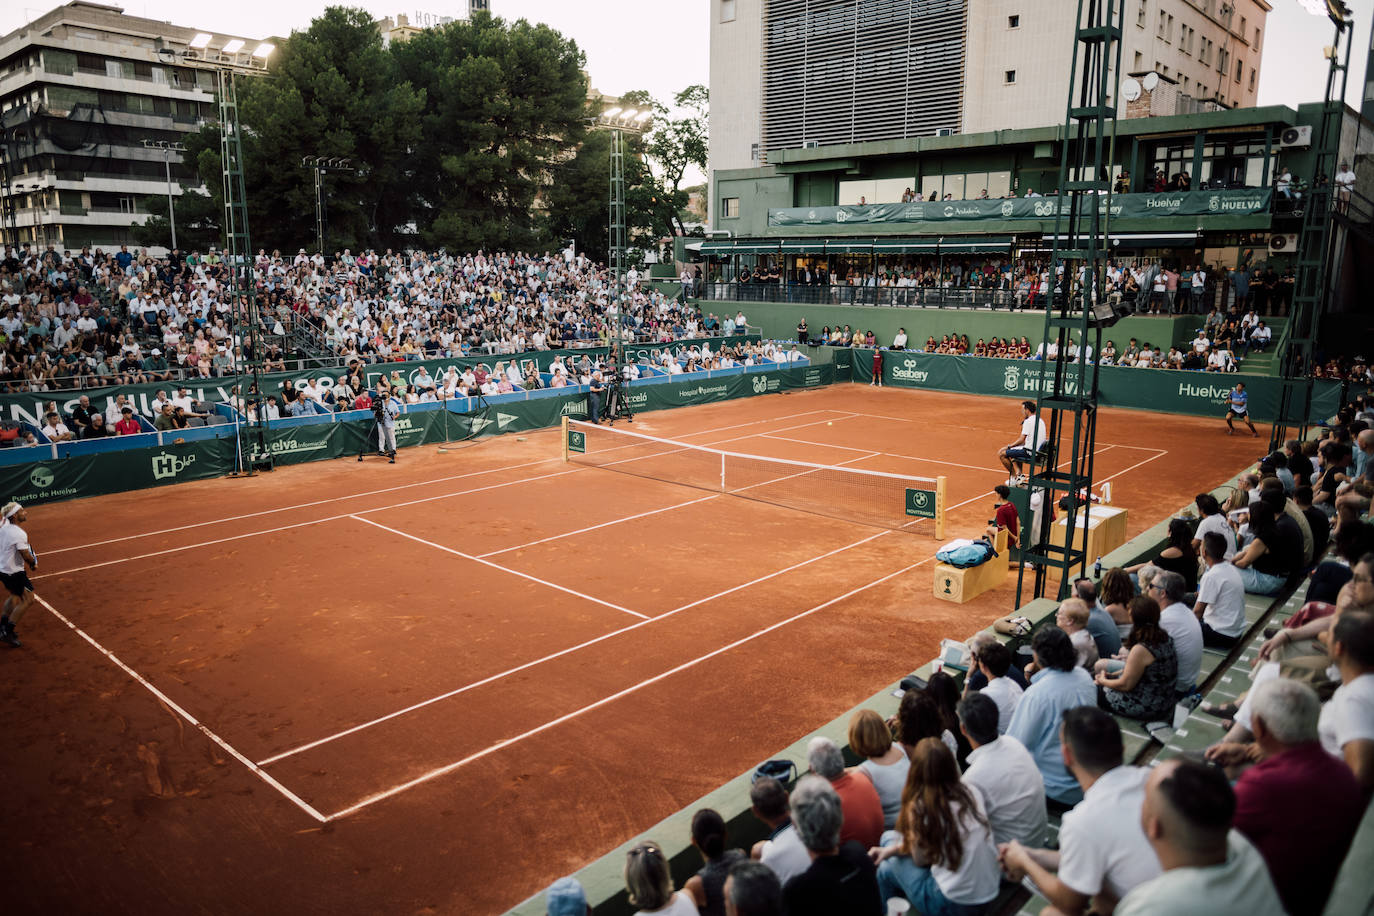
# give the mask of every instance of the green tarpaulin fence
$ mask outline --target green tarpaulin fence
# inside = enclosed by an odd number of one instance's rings
[[[226,475],[233,469],[234,439],[212,439],[145,448],[139,448],[41,461],[31,464],[0,467],[0,492],[27,505],[145,488]]]

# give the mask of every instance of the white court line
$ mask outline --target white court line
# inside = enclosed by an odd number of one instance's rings
[[[921,462],[935,463],[974,470],[1002,474],[1004,469],[970,465],[961,463],[930,458],[912,456],[880,451],[872,451],[871,455],[880,455]],[[787,437],[765,433],[758,436],[811,445],[844,450],[869,452],[871,450]]]
[[[646,620],[649,616],[532,575],[448,547],[356,515],[350,515],[351,518],[416,542],[489,567],[563,592],[588,601]]]
[[[624,522],[630,521],[688,506],[698,503],[718,498],[720,494],[714,494],[669,506],[655,509],[589,526],[510,547],[477,555],[478,560],[504,553],[523,549],[552,541],[577,535]]]
[[[890,533],[882,531],[855,542],[697,600],[646,620],[617,629],[570,647],[557,651],[439,695],[418,702],[410,706],[280,753],[260,761],[258,766],[266,766],[286,758],[358,732],[422,708],[505,678],[509,676],[673,616],[681,612],[753,586],[862,545]]]
[[[158,701],[178,715],[303,811],[321,823],[327,822],[327,818],[238,751],[187,711],[56,609],[44,598],[35,595],[36,600],[54,616],[151,693]]]
[[[236,535],[102,562],[31,577],[35,579],[63,576],[78,572],[175,553],[242,539],[255,537],[351,517],[356,513],[344,513],[337,515],[281,526],[275,528]],[[356,510],[360,512],[375,512],[485,491],[578,472],[581,468],[514,480],[385,506]]]
[[[1099,481],[1093,481],[1098,484],[1104,483],[1122,475],[1143,465],[1159,458],[1168,453],[1167,450],[1160,450],[1159,453],[1143,460],[1123,470],[1109,476]]]
[[[355,804],[328,815],[326,821],[332,821],[349,816],[367,807],[445,775],[507,747],[555,727],[622,698],[809,616],[932,561],[933,556],[905,567],[753,633],[571,712],[524,732],[501,741],[459,760],[434,769],[420,776],[368,797]]]
[[[923,422],[923,419],[911,418],[901,418],[867,413],[853,412],[852,416],[896,421],[901,422]],[[1004,433],[1008,430],[984,427],[964,426],[953,424],[942,424],[942,428],[951,428],[1000,433]],[[1163,450],[1147,447],[1114,443],[1105,443],[1116,447],[1142,450],[1159,451]]]
[[[85,544],[45,550],[45,556],[76,550],[209,526],[239,520],[357,498],[486,474],[498,473],[560,460],[559,455],[549,458],[416,482],[334,497],[185,525],[150,531],[92,542]],[[771,422],[822,413],[843,413],[845,411],[827,409],[808,411],[714,428],[684,435],[703,435]],[[551,432],[556,428],[549,428],[546,432]]]

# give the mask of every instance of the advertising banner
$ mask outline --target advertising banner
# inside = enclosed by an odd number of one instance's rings
[[[0,489],[6,500],[13,499],[28,505],[111,493],[221,476],[233,470],[234,444],[233,439],[211,439],[43,461],[25,465],[0,467]]]

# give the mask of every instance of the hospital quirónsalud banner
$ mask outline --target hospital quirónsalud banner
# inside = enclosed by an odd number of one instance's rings
[[[93,407],[103,412],[121,393],[142,416],[153,417],[151,404],[159,391],[171,391],[183,382],[161,382],[150,384],[0,395],[0,418],[42,426],[43,404],[55,400],[59,410],[68,415],[83,395],[89,396]],[[476,355],[464,357],[388,362],[370,364],[363,369],[368,383],[373,384],[379,376],[399,372],[411,383],[421,367],[437,380],[450,366],[473,367],[483,363],[492,368],[496,362],[515,360],[523,365],[532,361],[540,371],[546,371],[555,357],[562,355],[567,360],[578,361],[584,355],[593,361],[608,354],[606,347],[593,347],[537,351],[508,355]],[[708,343],[714,351],[725,345],[760,341],[759,334],[675,341],[667,344],[639,344],[626,347],[626,356],[637,362],[642,357],[651,359],[665,348],[679,350]],[[231,376],[212,379],[189,380],[184,383],[195,400],[216,403],[229,401],[239,377]],[[263,374],[262,386],[268,393],[279,392],[286,380],[299,384],[315,378],[327,387],[346,370],[342,367],[323,370]]]
[[[960,221],[1053,220],[1071,198],[1052,196],[1043,197],[950,201],[918,201],[907,203],[777,208],[768,210],[768,225],[773,228],[800,226],[860,226]],[[1173,216],[1240,215],[1268,212],[1272,196],[1271,189],[1235,189],[1185,192],[1119,194],[1110,196],[1110,216],[1112,220]],[[1099,208],[1102,213],[1108,213],[1108,197],[1103,195]]]
[[[106,452],[0,467],[0,497],[35,504],[227,475],[234,467],[236,442],[232,437]],[[586,391],[491,404],[471,413],[458,412],[469,404],[467,399],[451,402],[451,408],[409,409],[397,418],[396,433],[399,448],[557,427],[563,416],[586,418],[588,408]],[[694,374],[691,379],[635,382],[628,387],[629,403],[635,412],[694,405],[831,384],[835,378],[832,365],[808,366],[751,371],[727,370],[727,374]],[[292,419],[280,421],[266,431],[266,446],[276,466],[336,458],[350,458],[377,448],[376,429],[369,412],[322,416],[315,423]],[[258,458],[263,446],[248,439],[245,450],[250,460]]]
[[[1237,381],[1245,382],[1251,415],[1258,421],[1271,421],[1277,412],[1281,385],[1277,377],[1171,370],[1103,366],[1099,368],[1099,405],[1203,416],[1223,416],[1224,402]],[[1035,399],[1042,389],[1041,361],[1015,360],[907,352],[884,352],[883,384],[905,387]],[[1321,380],[1315,381],[1310,421],[1319,422],[1334,415],[1340,404],[1341,383]],[[857,349],[849,352],[853,381],[866,384],[872,380],[872,350]],[[1074,393],[1079,368],[1074,364],[1068,367],[1068,394]]]

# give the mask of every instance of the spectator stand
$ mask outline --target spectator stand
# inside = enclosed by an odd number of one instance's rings
[[[681,887],[701,866],[701,855],[688,841],[693,813],[708,806],[724,816],[731,845],[746,848],[767,836],[767,828],[751,813],[749,795],[753,770],[741,774],[573,874],[585,888],[595,916],[629,916],[636,911],[627,899],[622,870],[627,852],[638,843],[650,837],[663,848],[670,864],[675,887]],[[847,766],[862,762],[847,746],[848,724],[858,709],[872,709],[885,718],[896,714],[902,692],[898,683],[893,684],[770,757],[793,761],[801,775],[807,771],[807,744],[815,736],[831,737],[844,751]],[[1103,558],[1104,568],[1129,565],[1153,556],[1167,544],[1167,518]],[[1151,736],[1140,722],[1117,717],[1121,726],[1127,763],[1145,764],[1169,741],[1175,741],[1173,729],[1159,731],[1159,740]],[[1054,622],[1059,602],[1039,597],[1018,608],[1015,614],[1032,621],[1031,631],[1020,636],[993,635],[1014,652],[1028,646],[1036,629]],[[988,914],[1038,914],[1046,902],[1030,895],[1021,885],[1003,881],[1003,892]],[[1247,617],[1252,621],[1251,634],[1257,634],[1271,610],[1285,605],[1286,597],[1277,597],[1247,596]],[[1239,649],[1226,654],[1207,649],[1201,676],[1207,689],[1220,677],[1229,659],[1238,657]],[[512,916],[541,916],[545,912],[542,892],[509,911]],[[1230,497],[1242,474],[1212,492],[1220,499]],[[927,680],[937,669],[934,659],[911,673]],[[964,671],[944,667],[962,685]],[[1057,832],[1058,816],[1051,816],[1051,833]]]

